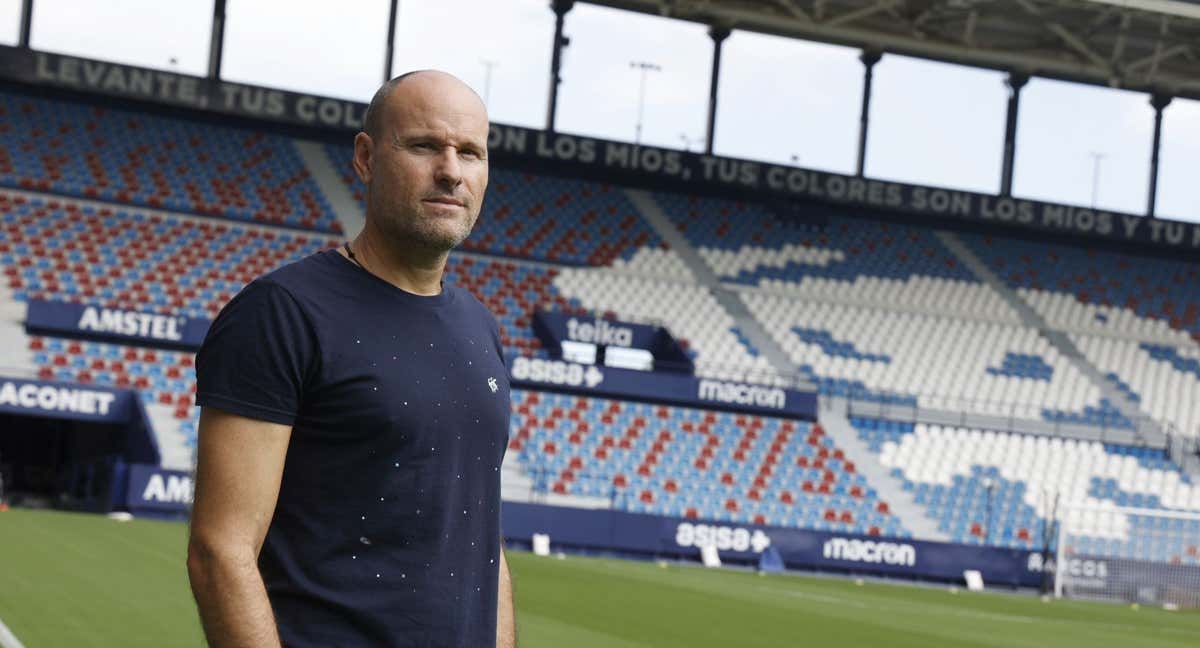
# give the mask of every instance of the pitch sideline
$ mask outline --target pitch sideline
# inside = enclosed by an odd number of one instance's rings
[[[25,648],[24,646],[3,622],[0,618],[0,647],[7,648]]]

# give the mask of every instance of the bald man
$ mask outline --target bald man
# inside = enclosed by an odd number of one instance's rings
[[[509,439],[509,389],[497,323],[470,293],[441,282],[449,252],[467,237],[478,217],[488,180],[486,109],[477,95],[454,76],[424,70],[393,79],[376,92],[354,144],[353,166],[367,189],[366,227],[354,241],[283,267],[250,283],[220,312],[197,356],[198,403],[202,408],[187,570],[210,646],[283,646],[510,647],[516,644],[510,581],[500,538],[500,469]]]

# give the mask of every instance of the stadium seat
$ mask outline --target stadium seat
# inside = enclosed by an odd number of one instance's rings
[[[973,429],[856,418],[851,420],[861,438],[877,454],[882,465],[903,481],[905,490],[913,492],[916,503],[925,506],[929,517],[955,542],[985,543],[1016,548],[1037,548],[1047,528],[1047,519],[1058,502],[1077,502],[1103,506],[1129,506],[1141,508],[1200,511],[1200,488],[1159,450],[1137,447]],[[1084,535],[1116,541],[1123,556],[1151,558],[1140,544],[1132,541],[1137,526],[1150,523],[1137,517],[1118,516],[1091,524]],[[1171,551],[1186,555],[1186,546],[1175,546]]]
[[[616,509],[732,521],[812,528],[811,511],[828,509],[830,529],[864,534],[872,527],[893,536],[908,533],[877,497],[877,493],[853,467],[819,426],[784,419],[522,390],[513,390],[512,438],[520,440],[519,461],[528,474],[538,476],[537,481],[564,494],[607,498]],[[822,485],[806,490],[795,487],[802,483]]]
[[[0,185],[187,213],[337,233],[341,229],[329,205],[288,138],[262,132],[71,102],[4,93],[0,93],[0,149]]]

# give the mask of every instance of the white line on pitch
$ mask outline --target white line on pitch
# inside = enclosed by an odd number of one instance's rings
[[[24,646],[4,623],[0,619],[0,647],[7,648],[24,648]]]

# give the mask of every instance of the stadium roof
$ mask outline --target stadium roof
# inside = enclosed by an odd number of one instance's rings
[[[597,4],[723,26],[951,62],[1136,90],[1200,98],[1200,2],[1179,0],[588,0]]]

